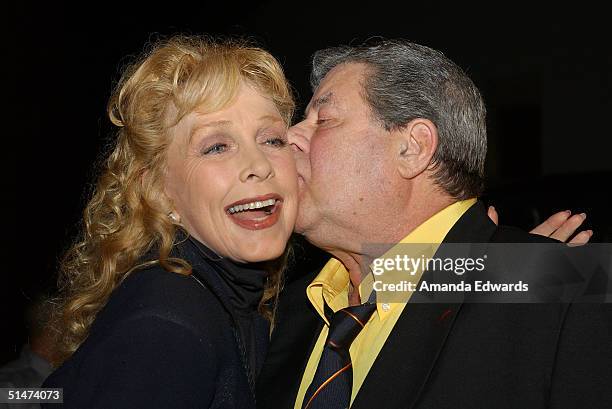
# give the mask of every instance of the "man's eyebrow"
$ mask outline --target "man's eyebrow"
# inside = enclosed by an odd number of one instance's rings
[[[333,98],[333,92],[330,91],[322,96],[321,96],[314,100],[313,106],[316,108],[320,108],[320,106],[331,102]]]
[[[308,112],[312,109],[320,109],[320,107],[333,101],[334,94],[331,91],[319,97],[312,101],[311,102],[306,108],[304,115],[304,117],[306,117]]]

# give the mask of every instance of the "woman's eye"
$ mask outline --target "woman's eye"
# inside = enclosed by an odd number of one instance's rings
[[[204,149],[202,152],[203,155],[218,154],[223,152],[227,150],[227,145],[223,143],[216,143]]]
[[[276,138],[270,138],[265,141],[265,144],[275,147],[282,148],[280,147],[285,147],[287,144],[286,140],[283,139],[279,137],[274,137]]]

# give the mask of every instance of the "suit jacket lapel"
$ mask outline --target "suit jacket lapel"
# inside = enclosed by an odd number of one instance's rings
[[[380,406],[384,403],[385,408],[409,409],[415,405],[426,383],[461,308],[462,302],[461,296],[448,302],[436,303],[423,303],[423,295],[415,293],[405,308],[375,361],[358,393],[352,406],[353,409],[367,409]],[[490,220],[482,203],[478,202],[466,212],[449,232],[435,257],[444,257],[445,251],[444,244],[465,242],[480,243],[488,242],[497,227]],[[420,281],[425,280],[432,276],[432,272],[426,272]]]
[[[257,392],[258,408],[270,409],[275,408],[293,408],[304,371],[317,339],[323,326],[323,321],[314,309],[305,295],[307,286],[317,274],[310,274],[287,287],[280,299],[276,325],[264,365],[257,382]]]

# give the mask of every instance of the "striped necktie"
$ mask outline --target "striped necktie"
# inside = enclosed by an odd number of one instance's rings
[[[349,350],[350,345],[365,326],[376,308],[376,302],[370,302],[376,298],[372,297],[369,303],[345,308],[333,313],[330,307],[325,303],[325,311],[330,323],[328,334],[324,348],[312,382],[306,392],[302,405],[302,409],[347,409],[350,404],[352,385],[352,365]]]

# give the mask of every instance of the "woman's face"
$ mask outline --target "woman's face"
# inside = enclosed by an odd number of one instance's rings
[[[220,111],[205,114],[193,112],[185,116],[177,125],[170,129],[171,142],[168,150],[165,189],[174,206],[174,213],[180,217],[180,222],[191,235],[221,255],[239,262],[254,262],[274,259],[282,254],[293,229],[297,211],[297,178],[294,160],[286,138],[286,126],[273,102],[249,86],[243,83],[233,103]]]

